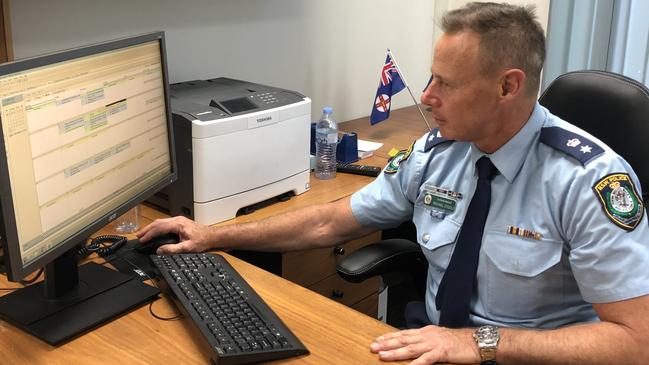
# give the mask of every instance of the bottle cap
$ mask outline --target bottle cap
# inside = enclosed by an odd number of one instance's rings
[[[332,112],[332,108],[330,107],[324,107],[323,109],[323,113],[326,114],[331,114]]]

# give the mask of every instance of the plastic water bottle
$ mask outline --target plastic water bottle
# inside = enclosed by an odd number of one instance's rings
[[[336,173],[336,151],[338,139],[338,130],[336,122],[332,118],[332,107],[324,107],[322,116],[316,125],[316,132],[315,136],[316,142],[316,155],[315,176],[319,179],[331,179],[335,177]]]

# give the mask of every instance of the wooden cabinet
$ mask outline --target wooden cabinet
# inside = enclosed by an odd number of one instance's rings
[[[379,281],[378,277],[369,279],[361,283],[355,284],[347,282],[337,275],[332,275],[317,283],[308,287],[312,290],[322,295],[348,306],[353,306],[370,296],[378,292]]]
[[[337,275],[335,267],[339,260],[345,257],[351,252],[359,248],[380,240],[380,232],[376,232],[333,248],[321,249],[287,253],[283,255],[282,276],[291,281],[308,288],[322,295],[348,306],[353,307],[361,301],[368,300],[361,308],[369,307],[370,310],[362,312],[369,315],[376,314],[377,298],[371,304],[371,297],[378,292],[379,284],[379,278],[372,278],[357,284],[346,282]]]
[[[362,312],[376,318],[376,310],[378,303],[377,293],[379,286],[379,278],[372,278],[357,284],[346,282],[337,275],[336,268],[337,262],[354,250],[380,240],[380,231],[371,234],[335,247],[283,253],[269,253],[234,250],[231,254],[246,261],[329,298],[354,308],[358,305]]]
[[[13,60],[13,53],[11,32],[10,17],[9,0],[0,0],[0,62],[1,63]]]
[[[308,287],[332,275],[336,274],[335,267],[339,260],[349,255],[349,253],[369,244],[380,240],[380,231],[371,234],[335,247],[302,251],[291,252],[283,254],[283,259],[282,276],[302,286]]]

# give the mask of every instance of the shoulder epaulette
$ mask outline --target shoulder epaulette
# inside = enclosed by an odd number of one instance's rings
[[[425,146],[424,151],[427,152],[434,147],[442,143],[447,142],[453,142],[453,140],[446,139],[445,137],[442,137],[439,128],[434,128],[429,134],[427,138]]]
[[[576,133],[564,129],[560,127],[553,126],[553,127],[542,128],[540,134],[540,141],[545,144],[553,148],[561,151],[574,158],[584,165],[589,161],[600,154],[604,153],[604,149],[596,143],[585,137]]]

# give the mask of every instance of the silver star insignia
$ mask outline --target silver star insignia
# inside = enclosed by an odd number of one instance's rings
[[[587,145],[580,147],[580,151],[583,153],[591,153],[592,149],[593,148],[588,145]]]

